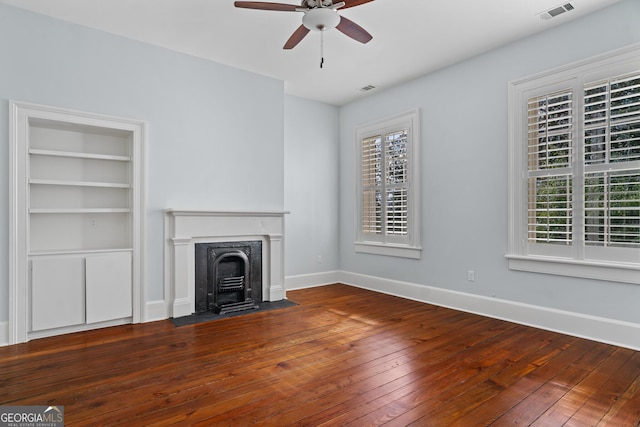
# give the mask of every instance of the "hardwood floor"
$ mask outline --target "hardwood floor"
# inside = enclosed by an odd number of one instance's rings
[[[64,405],[66,426],[78,425],[319,426],[498,426],[513,425],[558,426],[638,426],[640,422],[640,352],[447,309],[342,285],[329,286],[288,292],[288,298],[300,304],[295,307],[180,327],[169,321],[124,326],[37,340],[0,349],[0,405]]]

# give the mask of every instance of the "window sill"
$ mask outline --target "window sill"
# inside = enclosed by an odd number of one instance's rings
[[[505,256],[508,260],[509,269],[514,270],[549,274],[591,279],[637,284],[640,284],[640,264],[636,263],[609,263],[594,261],[589,261],[552,257],[528,256],[509,254]]]
[[[413,246],[403,245],[386,244],[371,242],[354,242],[355,252],[379,255],[391,256],[414,259],[420,259],[422,248]]]

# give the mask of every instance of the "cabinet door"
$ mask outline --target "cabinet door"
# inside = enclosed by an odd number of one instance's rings
[[[61,327],[83,324],[85,323],[85,284],[84,257],[58,257],[54,258],[32,258],[32,276],[31,303],[32,330],[37,331]]]
[[[87,256],[86,261],[86,309],[87,323],[92,323],[128,317],[132,316],[132,256],[130,252],[119,252],[107,254]]]

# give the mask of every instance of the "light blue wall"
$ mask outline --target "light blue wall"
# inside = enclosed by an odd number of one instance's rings
[[[447,68],[395,88],[376,94],[341,108],[340,115],[340,257],[342,270],[385,278],[576,312],[640,323],[640,285],[634,285],[509,271],[504,256],[507,250],[507,86],[510,81],[640,41],[640,1],[628,0],[588,16]],[[355,253],[353,247],[356,202],[353,196],[355,183],[354,126],[416,107],[421,109],[422,227],[423,256],[420,261]],[[467,270],[475,270],[476,282],[467,281]]]
[[[286,277],[337,270],[339,265],[338,248],[338,229],[339,171],[338,154],[339,148],[338,107],[290,96],[285,96],[285,209],[291,212],[286,218],[285,249],[285,262]]]
[[[80,27],[0,4],[0,157],[8,166],[8,99],[14,99],[147,120],[149,127],[147,154],[148,205],[147,270],[148,300],[162,299],[162,210],[167,207],[188,208],[288,210],[285,240],[285,276],[291,276],[338,270],[360,273],[614,318],[640,322],[640,287],[508,271],[506,263],[506,94],[508,81],[635,42],[640,41],[640,1],[628,0],[609,9],[340,108],[284,95],[280,81]],[[354,125],[416,107],[422,110],[423,236],[424,253],[421,261],[356,254],[353,250],[355,202]],[[8,170],[0,171],[0,234],[0,302],[8,301]],[[466,282],[466,270],[476,270],[476,283]],[[0,321],[8,318],[7,303],[0,303]]]
[[[147,193],[148,201],[147,224],[147,300],[163,299],[163,208],[192,208],[264,210],[282,210],[284,206],[284,89],[281,81],[114,36],[0,4],[0,158],[4,166],[0,170],[0,290],[0,321],[8,319],[8,104],[10,99],[146,120],[148,125],[147,166]]]

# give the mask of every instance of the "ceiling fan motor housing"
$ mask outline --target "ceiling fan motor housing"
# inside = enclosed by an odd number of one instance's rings
[[[335,28],[340,23],[340,16],[335,10],[327,8],[317,8],[306,11],[302,19],[302,24],[310,30],[319,31],[323,31]]]
[[[327,7],[334,5],[332,0],[303,0],[302,3],[302,7],[310,8]]]

